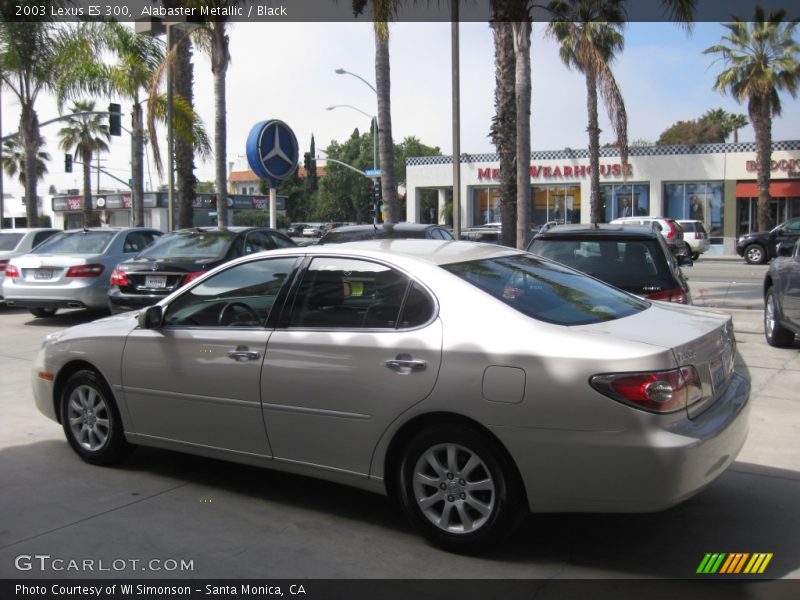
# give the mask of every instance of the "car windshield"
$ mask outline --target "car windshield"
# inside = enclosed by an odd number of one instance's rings
[[[532,253],[546,257],[593,276],[617,287],[625,289],[636,289],[646,287],[657,287],[661,289],[675,288],[674,278],[665,255],[660,249],[656,240],[576,240],[556,239],[535,239],[530,249]]]
[[[235,234],[224,231],[195,231],[191,232],[177,232],[162,237],[153,244],[141,252],[138,256],[161,259],[170,258],[194,258],[217,257],[223,255],[227,250]]]
[[[56,234],[33,250],[33,254],[60,254],[64,255],[83,254],[102,254],[116,235],[116,231],[86,231],[82,230],[64,232]]]
[[[0,235],[0,251],[7,251],[14,250],[19,242],[22,238],[24,234],[20,233],[4,233]]]
[[[515,256],[481,260],[445,265],[444,269],[456,275],[527,316],[546,322],[562,325],[582,325],[608,321],[628,316],[645,310],[650,304],[601,282],[588,278],[577,272],[527,254],[520,254]]]

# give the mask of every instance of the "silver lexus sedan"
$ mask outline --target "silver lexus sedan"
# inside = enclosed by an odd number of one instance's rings
[[[735,459],[747,436],[749,381],[734,369],[735,345],[731,318],[702,309],[642,300],[564,266],[518,250],[467,242],[422,240],[387,240],[271,251],[228,262],[148,308],[73,327],[46,337],[32,373],[38,410],[62,424],[69,444],[84,461],[101,465],[121,461],[135,444],[165,448],[314,476],[397,497],[410,521],[435,545],[458,552],[479,552],[509,534],[528,511],[646,512],[664,509],[690,497],[719,476]]]

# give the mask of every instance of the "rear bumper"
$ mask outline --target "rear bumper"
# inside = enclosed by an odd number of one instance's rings
[[[535,512],[652,512],[666,509],[694,495],[720,476],[736,458],[746,439],[748,427],[750,383],[738,374],[733,374],[725,392],[711,407],[693,420],[682,419],[665,426],[659,426],[659,414],[637,421],[637,426],[623,431],[562,431],[515,428],[492,428],[493,432],[504,442],[517,463],[527,490],[530,509]]]
[[[112,313],[117,313],[138,310],[155,304],[167,296],[165,295],[129,295],[121,293],[118,288],[112,288],[109,292],[107,296],[108,305]]]
[[[21,284],[6,278],[2,288],[7,305],[28,308],[82,308],[103,309],[107,308],[107,294],[108,286],[99,285],[96,279],[86,279],[76,278],[65,285],[56,285],[50,286]]]

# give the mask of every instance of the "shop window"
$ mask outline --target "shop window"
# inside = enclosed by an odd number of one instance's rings
[[[600,199],[605,222],[609,222],[613,219],[636,216],[650,216],[649,184],[606,184],[600,186]]]
[[[678,220],[697,220],[703,222],[709,233],[709,237],[712,244],[722,244],[722,237],[724,212],[723,195],[723,184],[719,182],[695,182],[691,183],[673,183],[665,184],[665,216]]]

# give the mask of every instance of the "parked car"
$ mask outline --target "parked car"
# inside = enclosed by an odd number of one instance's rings
[[[3,294],[8,305],[28,308],[35,317],[53,316],[59,308],[108,308],[109,276],[118,263],[138,253],[163,234],[159,230],[143,228],[103,227],[69,230],[55,234],[28,254],[13,258],[6,267]]]
[[[2,286],[5,276],[5,270],[7,265],[11,258],[25,254],[61,230],[49,228],[19,228],[17,229],[8,229],[0,230],[0,302],[3,302],[2,290]]]
[[[138,309],[155,303],[176,289],[226,261],[257,252],[297,246],[290,238],[275,230],[261,227],[229,227],[225,229],[203,227],[178,230],[166,235],[138,255],[120,263],[112,273],[108,293],[108,302],[112,313]]]
[[[692,304],[688,283],[679,266],[692,264],[690,257],[682,255],[676,259],[668,249],[663,237],[652,229],[636,226],[606,225],[558,225],[538,234],[529,244],[528,251],[555,260],[636,295],[653,300],[662,300],[684,304]]]
[[[444,227],[433,224],[399,223],[389,226],[382,224],[355,225],[338,227],[327,232],[317,244],[326,244],[375,239],[429,239],[454,240],[452,234]]]
[[[326,225],[322,223],[318,223],[316,224],[310,224],[306,226],[303,230],[302,237],[321,237],[327,230]]]
[[[293,223],[288,227],[286,232],[288,236],[293,237],[303,237],[303,232],[305,228],[309,227],[309,225],[302,223]]]
[[[425,240],[376,240],[367,242],[283,249],[230,261],[143,310],[80,325],[47,337],[31,370],[37,409],[61,423],[71,448],[88,463],[107,464],[123,460],[132,444],[154,446],[310,475],[398,497],[408,518],[436,545],[461,552],[480,552],[509,534],[528,511],[658,511],[682,501],[711,483],[734,461],[746,438],[750,387],[746,375],[734,370],[735,344],[731,317],[710,310],[645,301],[562,265],[519,250],[463,241]]]
[[[690,251],[687,245],[684,241],[684,233],[682,228],[678,222],[674,219],[662,217],[631,216],[633,217],[623,217],[612,220],[610,224],[633,225],[639,225],[654,228],[662,235],[670,251],[674,256],[685,255],[690,255]]]
[[[470,241],[479,242],[499,244],[501,236],[501,223],[491,223],[475,227],[466,228],[461,231],[461,239]],[[531,236],[535,235],[540,230],[538,225],[531,225]]]
[[[776,257],[778,245],[785,242],[795,242],[800,236],[800,216],[780,224],[768,232],[753,232],[740,236],[737,241],[737,254],[742,257],[750,264],[763,264]]]
[[[792,345],[796,334],[800,333],[800,238],[791,247],[787,242],[780,245],[778,258],[774,260],[765,276],[763,289],[765,301],[764,323],[766,340],[770,345],[778,347],[788,347]]]
[[[708,234],[702,221],[696,220],[679,220],[678,222],[681,226],[684,232],[683,239],[689,248],[689,251],[693,260],[698,260],[701,254],[707,252],[710,247],[710,242]]]

